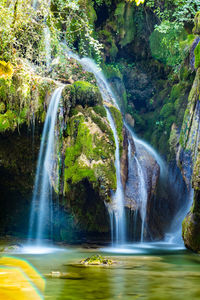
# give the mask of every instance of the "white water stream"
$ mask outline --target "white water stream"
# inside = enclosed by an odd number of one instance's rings
[[[47,224],[52,217],[52,188],[50,180],[50,177],[54,168],[55,158],[55,127],[57,116],[59,104],[61,98],[63,86],[57,88],[53,93],[51,97],[45,121],[40,148],[39,156],[37,166],[35,181],[32,203],[31,213],[30,217],[29,234],[29,239],[35,237],[38,245],[46,235]],[[36,230],[36,236],[34,233]]]

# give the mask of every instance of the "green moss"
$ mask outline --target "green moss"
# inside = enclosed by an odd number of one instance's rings
[[[7,130],[14,130],[17,126],[17,118],[16,113],[13,112],[9,110],[4,114],[0,114],[0,132],[3,132]]]
[[[77,105],[88,106],[92,107],[100,104],[101,106],[102,102],[102,98],[99,89],[94,85],[88,82],[84,81],[77,81],[70,85],[65,88],[64,94],[69,94],[69,98],[67,97],[71,102],[74,108]]]
[[[136,27],[134,23],[134,5],[129,3],[130,4],[126,4],[125,2],[122,2],[118,3],[114,14],[115,14],[116,21],[117,27],[117,32],[120,38],[120,45],[123,47],[132,42],[134,39],[136,31]]]
[[[105,132],[103,133],[107,132],[107,128],[108,130],[107,126],[102,119],[98,116],[94,114],[91,114],[91,118],[94,123],[103,131],[101,132]]]
[[[111,162],[114,158],[115,146],[113,136],[108,126],[102,122],[101,118],[90,108],[83,110],[83,114],[74,116],[69,120],[66,134],[68,135],[68,144],[65,155],[65,170],[64,174],[65,188],[65,193],[69,192],[71,184],[75,184],[87,178],[89,182],[93,184],[93,186],[97,188],[99,184],[98,178],[103,176],[107,181],[109,188],[114,189],[116,188],[116,175]],[[90,123],[89,119],[93,116],[95,119],[95,123],[101,130],[106,132],[107,140],[109,137],[109,143],[105,138],[105,134],[93,133],[90,132]]]
[[[119,68],[117,64],[104,64],[103,67],[104,72],[107,79],[115,78],[116,77],[121,79],[122,81],[123,77]]]
[[[170,99],[173,101],[179,98],[183,89],[183,88],[182,84],[178,83],[180,84],[173,85],[170,95]]]
[[[195,16],[194,22],[195,26],[194,25],[193,33],[196,34],[200,35],[200,12],[198,12]]]
[[[196,69],[200,67],[200,42],[199,42],[194,51],[195,57],[195,67]]]
[[[94,255],[85,259],[81,260],[81,264],[88,265],[112,265],[114,262],[110,259],[108,259],[99,255]]]
[[[162,108],[160,112],[160,116],[165,119],[172,115],[174,112],[174,105],[172,103],[169,103],[165,104]]]
[[[109,55],[109,59],[112,61],[114,61],[117,55],[118,51],[118,49],[116,45],[115,40],[112,33],[110,31],[103,29],[105,30],[101,30],[98,32],[99,38],[105,46],[106,53],[104,54]]]
[[[193,184],[193,188],[195,188],[195,190],[200,190],[200,153],[199,151],[195,162],[195,163],[193,171],[193,175],[192,180]]]
[[[97,105],[99,106],[94,106],[93,109],[96,113],[102,117],[106,117],[107,116],[105,108],[102,106],[101,106]]]

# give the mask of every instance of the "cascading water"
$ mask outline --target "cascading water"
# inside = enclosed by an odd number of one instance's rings
[[[101,70],[95,63],[92,59],[88,58],[80,58],[79,56],[68,50],[67,49],[67,53],[70,58],[73,58],[79,62],[83,67],[86,71],[93,73],[97,81],[98,86],[100,90],[102,97],[104,100],[104,101],[109,103],[110,102],[112,103],[119,109],[116,99],[111,89],[109,84],[106,79],[102,71]],[[67,47],[64,44],[65,48]]]
[[[116,146],[115,158],[115,162],[117,181],[117,189],[112,198],[113,200],[112,208],[109,206],[109,211],[111,227],[111,231],[112,243],[115,235],[115,242],[118,244],[122,244],[126,241],[125,234],[126,230],[125,229],[126,225],[125,216],[124,193],[121,178],[120,169],[121,171],[120,162],[119,144],[118,137],[116,127],[110,112],[108,108],[105,106],[107,113],[108,120],[112,129]],[[83,66],[84,70],[88,71],[94,74],[97,81],[98,86],[102,96],[103,100],[108,103],[112,103],[118,108],[119,108],[115,97],[111,89],[102,72],[98,66],[92,60],[88,58],[81,58],[77,55],[71,52],[72,51],[67,51],[68,56],[76,60]],[[113,233],[115,229],[115,234]]]
[[[158,164],[160,168],[160,174],[162,178],[168,177],[167,176],[167,168],[166,164],[162,158],[160,156],[149,144],[144,141],[140,139],[136,136],[131,128],[127,123],[126,126],[132,137],[135,143],[137,149],[137,146],[139,146],[143,147],[155,160]]]
[[[178,211],[172,221],[169,232],[165,234],[165,241],[169,244],[177,244],[182,245],[184,244],[182,238],[182,223],[184,219],[189,211],[193,201],[194,190],[190,187],[190,191],[186,194],[186,198],[185,205],[182,206]],[[183,196],[181,193],[180,196]]]
[[[148,167],[142,156],[146,153],[146,155],[154,159],[160,167],[160,176],[161,180],[166,181],[168,177],[168,173],[169,171],[166,164],[163,160],[158,154],[149,144],[144,141],[139,139],[133,132],[131,128],[126,124],[125,125],[127,129],[135,143],[136,152],[134,157],[131,161],[135,166],[135,170],[138,175],[138,198],[137,196],[138,207],[135,212],[133,226],[137,224],[138,211],[140,212],[141,220],[141,242],[145,241],[144,240],[146,223],[148,197],[146,172]],[[67,51],[68,57],[73,58],[79,62],[83,67],[87,71],[92,72],[95,76],[104,101],[112,103],[118,108],[119,108],[115,97],[108,83],[99,67],[89,58],[81,58],[77,55],[73,53],[68,49],[66,45],[63,45]],[[114,230],[116,230],[116,241],[121,242],[125,240],[119,237],[119,235],[125,235],[125,213],[121,211],[121,207],[124,210],[125,203],[123,187],[122,188],[121,182],[118,182],[119,189],[113,197],[113,201],[119,209],[117,215],[113,215],[112,210],[109,209],[110,218],[111,222],[111,235],[113,240],[114,234]],[[112,124],[112,117],[110,118],[108,110],[107,112],[109,121],[113,131],[113,134],[116,130],[115,125]],[[120,164],[116,156],[116,170],[117,174],[120,174]],[[119,227],[121,223],[124,228],[121,231],[119,234]],[[115,140],[117,146],[118,140],[114,133]],[[121,181],[120,175],[118,175],[118,179]],[[121,195],[118,199],[118,197],[121,193]],[[179,236],[181,236],[179,231]],[[141,156],[141,152],[143,153]]]
[[[143,170],[141,166],[139,161],[135,155],[135,159],[137,166],[138,171],[138,175],[140,182],[139,181],[140,195],[140,213],[142,222],[141,229],[141,242],[145,241],[144,240],[144,230],[146,218],[147,204],[147,191],[144,176]]]
[[[136,239],[136,229],[137,225],[138,211],[140,212],[141,220],[141,228],[140,232],[141,236],[140,237],[141,242],[145,241],[144,240],[144,231],[146,218],[147,196],[147,191],[144,172],[142,168],[142,166],[139,160],[139,157],[137,157],[137,151],[133,154],[132,154],[130,141],[129,139],[128,152],[128,164],[129,166],[128,179],[126,187],[126,195],[130,198],[134,199],[135,203],[136,203],[136,207],[134,207],[134,221],[133,219],[134,233],[133,238]],[[137,182],[137,185],[134,183]]]
[[[125,228],[126,224],[125,220],[124,201],[124,193],[121,179],[120,168],[120,160],[119,143],[117,133],[113,119],[110,112],[108,108],[106,108],[107,113],[107,117],[114,135],[115,142],[116,144],[115,159],[115,163],[117,182],[117,189],[112,198],[113,200],[113,205],[112,203],[115,223],[116,239],[116,244],[123,244],[125,240]],[[114,236],[113,232],[111,232],[112,236]],[[113,221],[111,217],[111,224]],[[112,230],[113,226],[113,225],[110,226],[112,226]]]
[[[130,135],[130,138],[134,141],[135,147],[135,154],[133,158],[133,160],[129,154],[129,165],[134,165],[137,176],[138,186],[138,190],[136,196],[136,200],[138,208],[135,214],[135,219],[134,224],[138,223],[137,222],[138,211],[139,209],[141,220],[141,228],[140,233],[141,231],[140,242],[144,242],[145,231],[144,230],[146,226],[147,203],[148,198],[147,183],[146,172],[147,174],[147,167],[145,163],[145,159],[148,160],[147,154],[154,158],[155,160],[158,164],[160,168],[161,177],[166,177],[167,175],[167,169],[165,163],[162,159],[152,147],[142,140],[138,139],[133,132],[131,128],[128,124],[125,124],[126,127]],[[136,180],[135,177],[134,180]]]
[[[47,69],[49,69],[51,61],[51,34],[48,26],[46,25],[45,24],[44,31],[44,39],[45,49],[45,53],[46,63]]]
[[[52,187],[50,179],[52,172],[55,168],[55,127],[57,116],[60,99],[62,94],[63,86],[56,88],[51,97],[43,130],[38,161],[36,173],[35,183],[33,195],[29,229],[29,239],[35,237],[36,237],[37,244],[41,243],[41,239],[45,237],[46,233],[46,229],[48,221],[52,219]]]

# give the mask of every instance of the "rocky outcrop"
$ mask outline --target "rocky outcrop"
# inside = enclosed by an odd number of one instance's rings
[[[141,211],[145,200],[146,202],[146,219],[145,234],[144,232],[145,239],[153,239],[155,238],[160,239],[163,235],[163,228],[161,225],[162,222],[158,222],[158,219],[160,219],[159,212],[155,211],[154,206],[154,201],[156,194],[157,188],[160,172],[159,166],[155,160],[142,144],[137,143],[135,146],[134,140],[130,134],[128,136],[129,143],[128,156],[128,175],[126,184],[125,189],[125,195],[126,211],[130,224],[128,224],[128,234],[130,239],[140,240],[141,219]],[[133,234],[131,226],[135,229]],[[131,219],[136,221],[130,221]]]
[[[60,198],[61,218],[55,222],[57,239],[70,240],[72,230],[79,232],[96,232],[96,236],[100,233],[109,233],[109,218],[104,202],[111,202],[111,190],[116,190],[116,173],[114,164],[115,154],[115,144],[113,134],[107,119],[106,111],[102,105],[102,99],[94,78],[92,74],[83,71],[81,80],[82,67],[71,60],[71,69],[80,68],[79,73],[68,71],[70,78],[63,91],[63,99],[60,105],[60,111],[56,128],[57,143],[56,148],[57,158],[55,174],[50,174],[51,181],[54,188],[53,198]],[[18,206],[19,213],[12,213],[13,221],[3,227],[2,232],[8,228],[11,232],[20,230],[19,226],[13,224],[19,224],[19,214],[23,209],[27,216],[23,220],[23,228],[28,228],[28,211],[30,206],[37,159],[40,143],[41,132],[52,91],[61,83],[51,79],[41,77],[27,72],[25,78],[21,73],[26,70],[22,67],[19,74],[16,70],[11,82],[1,81],[1,90],[0,101],[1,105],[0,118],[1,129],[0,164],[1,176],[6,176],[2,183],[2,214],[9,214],[4,204],[7,199],[8,207],[12,207],[13,203],[21,195],[22,200]],[[110,110],[115,120],[119,137],[121,153],[123,144],[122,119],[120,112],[111,106]],[[13,150],[7,155],[9,144],[15,143]],[[25,138],[26,131],[30,133],[30,138]],[[11,120],[8,120],[8,111],[12,112],[10,116]],[[10,182],[4,181],[10,177],[13,178]],[[8,191],[11,184],[13,193]],[[22,154],[27,148],[27,156]],[[23,119],[19,119],[23,110]],[[23,180],[26,176],[30,180]],[[65,77],[60,72],[60,77]],[[7,85],[11,84],[10,90]]]
[[[196,50],[199,45],[199,41],[195,43],[195,47],[192,48],[194,53],[195,59],[195,67],[197,67],[196,74],[190,94],[188,99],[188,103],[187,108],[185,112],[183,123],[180,136],[180,143],[179,150],[177,156],[177,161],[188,187],[192,186],[194,190],[193,204],[190,210],[183,223],[182,234],[186,247],[195,251],[200,251],[200,237],[199,233],[200,227],[200,197],[199,193],[200,187],[200,182],[199,178],[200,170],[200,156],[199,152],[200,140],[200,101],[199,103],[200,95],[200,69],[196,62],[197,62],[199,53]],[[195,18],[195,22],[194,33],[199,35],[199,12]]]

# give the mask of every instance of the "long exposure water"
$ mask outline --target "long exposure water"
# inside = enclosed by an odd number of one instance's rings
[[[115,157],[115,163],[117,182],[117,189],[115,193],[113,193],[112,201],[112,205],[108,209],[110,217],[111,229],[111,233],[112,243],[116,241],[116,244],[123,244],[126,239],[126,229],[125,231],[126,223],[125,216],[124,193],[122,184],[121,180],[121,176],[120,169],[121,171],[120,162],[119,143],[117,133],[116,126],[109,109],[105,106],[107,113],[107,117],[113,132],[115,142],[116,146]],[[112,103],[114,105],[119,108],[115,97],[110,87],[101,70],[94,62],[94,61],[88,58],[81,58],[77,55],[68,50],[68,55],[76,60],[82,65],[85,70],[93,73],[97,81],[98,86],[102,96],[103,100],[108,103]]]
[[[111,114],[108,108],[106,108],[108,121],[109,121],[114,137],[116,145],[115,158],[115,163],[117,182],[117,187],[116,191],[113,196],[113,204],[112,202],[113,210],[114,220],[111,217],[111,235],[114,236],[113,231],[114,226],[113,226],[112,222],[115,220],[115,229],[116,233],[115,236],[115,240],[116,244],[122,244],[124,243],[126,239],[125,234],[125,230],[126,224],[124,206],[124,193],[121,179],[120,168],[120,160],[119,143],[117,133],[113,119]]]
[[[62,248],[44,252],[40,254],[31,254],[15,253],[14,256],[19,258],[28,260],[42,275],[48,274],[53,271],[67,273],[69,279],[60,279],[55,277],[46,279],[45,299],[54,300],[92,300],[96,299],[109,300],[119,299],[128,300],[138,299],[155,300],[178,300],[187,299],[198,300],[200,296],[200,288],[199,284],[200,272],[200,256],[192,253],[187,250],[180,247],[170,246],[168,244],[154,243],[140,244],[131,245],[126,249],[122,249],[117,252],[115,248],[111,249],[107,248],[103,249],[90,249],[74,247]],[[81,266],[79,263],[81,259],[97,254],[104,255],[114,260],[116,263],[110,266]],[[7,289],[13,289],[13,286],[7,286]],[[15,283],[16,288],[18,288],[17,281]]]
[[[29,238],[36,237],[38,244],[45,235],[45,229],[51,217],[52,212],[51,208],[52,190],[52,186],[50,181],[50,177],[52,173],[54,167],[55,159],[55,127],[59,103],[62,94],[63,86],[56,88],[51,97],[44,126],[40,148],[39,156],[37,166],[35,182],[32,203],[30,219],[29,232]]]

